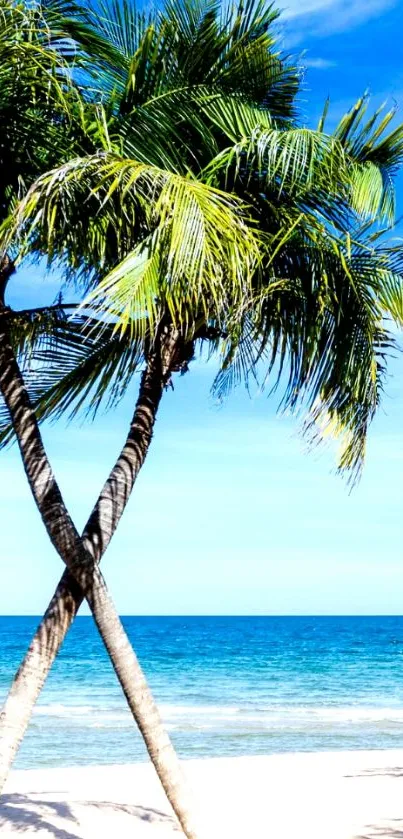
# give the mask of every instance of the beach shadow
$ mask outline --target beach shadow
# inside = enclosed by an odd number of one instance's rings
[[[400,765],[399,767],[386,767],[363,770],[360,772],[344,775],[345,778],[364,777],[379,777],[383,776],[396,777],[403,777],[403,769]]]
[[[149,808],[138,805],[133,805],[104,801],[86,801],[85,804],[95,808],[123,813],[123,812],[135,818],[149,822],[162,822],[166,824],[170,824],[175,830],[179,830],[176,820],[168,814],[154,808]]]
[[[40,799],[35,794],[29,795],[16,794],[3,795],[0,804],[0,832],[7,827],[12,826],[15,833],[24,833],[29,826],[31,832],[46,829],[50,836],[56,839],[82,839],[74,830],[74,825],[79,826],[69,804],[65,802],[51,801]],[[179,830],[176,820],[171,816],[157,809],[144,807],[139,805],[123,804],[105,801],[79,801],[80,805],[109,812],[124,813],[135,819],[151,823],[157,822],[169,824],[174,831]],[[50,820],[53,814],[72,824],[65,828],[56,827]]]
[[[54,839],[82,839],[77,834],[63,828],[58,828],[47,819],[53,814],[59,817],[77,824],[69,806],[63,802],[52,802],[29,798],[29,796],[20,794],[10,794],[2,797],[0,805],[0,830],[12,825],[14,832],[24,833],[28,828],[35,831],[46,829]],[[39,812],[34,808],[38,806],[44,808],[46,812]]]
[[[363,834],[354,838],[357,839],[403,839],[403,819],[393,819],[383,826],[376,825],[368,826]]]

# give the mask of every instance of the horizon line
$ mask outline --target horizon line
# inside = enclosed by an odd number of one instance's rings
[[[391,613],[290,613],[292,614],[283,613],[235,614],[208,614],[204,613],[190,614],[181,613],[177,614],[147,614],[123,613],[118,616],[124,618],[198,618],[359,618],[374,617],[378,618],[385,617],[398,618],[403,617],[403,614]],[[32,613],[25,613],[7,614],[0,614],[0,618],[35,618],[39,620],[44,617],[43,615]],[[93,615],[76,615],[74,620],[81,619],[93,619]]]

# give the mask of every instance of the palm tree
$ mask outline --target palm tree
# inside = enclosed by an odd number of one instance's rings
[[[87,305],[93,309],[101,337],[94,343],[94,322],[87,320],[61,332],[53,352],[71,368],[35,402],[41,416],[70,405],[83,386],[85,394],[98,381],[97,403],[118,369],[124,376],[123,388],[141,360],[147,362],[139,399],[148,402],[140,420],[137,412],[136,441],[128,437],[125,461],[131,468],[113,473],[87,526],[98,545],[92,559],[99,560],[112,534],[146,452],[158,404],[170,370],[185,366],[198,342],[208,339],[214,348],[226,346],[225,366],[215,386],[223,393],[243,365],[249,374],[269,350],[268,371],[278,357],[291,359],[291,373],[286,398],[293,405],[300,391],[305,391],[315,414],[318,398],[346,427],[355,428],[346,405],[363,405],[368,419],[380,384],[376,376],[371,390],[363,386],[355,355],[358,346],[373,363],[387,336],[383,330],[379,297],[387,271],[391,300],[400,279],[389,252],[384,256],[354,235],[357,219],[391,213],[388,191],[377,175],[390,164],[391,152],[369,166],[343,136],[333,137],[293,126],[293,99],[299,78],[273,55],[263,7],[232,16],[219,24],[215,7],[185,5],[184,9],[172,5],[160,19],[164,38],[142,22],[134,61],[132,40],[124,39],[125,54],[114,75],[104,57],[110,89],[121,89],[87,131],[90,143],[98,143],[103,150],[75,159],[38,180],[21,204],[18,218],[22,228],[34,217],[27,236],[28,247],[66,261],[92,290]],[[30,661],[33,698],[83,596],[66,575],[12,690],[13,707]],[[240,232],[235,251],[224,237],[230,223]],[[254,227],[259,231],[260,270],[252,271],[256,257]],[[38,667],[44,633],[54,639]],[[246,259],[247,271],[240,276],[236,256]],[[122,73],[128,63],[132,76],[122,85]],[[239,199],[249,203],[252,228]],[[133,74],[144,86],[130,84]],[[242,83],[241,96],[232,93]]]
[[[101,576],[97,570],[87,545],[83,545],[66,510],[43,447],[36,421],[15,359],[9,324],[10,318],[3,297],[1,302],[2,320],[0,335],[0,387],[17,436],[27,476],[37,505],[52,541],[86,595],[132,711],[139,725],[150,753],[172,805],[187,836],[196,836],[183,791],[183,785],[176,757],[169,740],[162,728],[157,710],[137,661],[124,633]],[[150,189],[154,178],[154,187],[168,185],[163,198],[169,199],[169,186],[174,186],[171,204],[166,199],[165,210],[177,213],[178,194],[186,201],[187,194],[198,203],[200,219],[205,228],[202,246],[205,250],[205,258],[198,263],[199,277],[206,280],[227,264],[226,276],[223,288],[232,284],[240,288],[243,275],[247,280],[248,266],[253,249],[253,237],[245,226],[241,205],[207,186],[187,184],[184,178],[152,169],[145,177],[144,189]],[[9,257],[3,255],[0,267],[0,282],[3,294],[14,267]],[[164,343],[164,363],[170,365],[172,333],[160,324],[160,341]],[[164,385],[166,374],[163,366],[159,366],[160,388]],[[29,41],[29,50],[36,63],[43,50],[32,50]],[[223,228],[223,236],[218,243],[214,232],[219,227]],[[149,396],[151,392],[145,376],[143,391]],[[241,272],[233,267],[241,261],[246,270]],[[10,755],[6,751],[3,755],[7,761]],[[48,84],[46,66],[44,81]],[[60,85],[60,79],[55,78],[55,85]],[[10,732],[6,727],[6,743]]]
[[[162,390],[171,370],[167,367],[167,345],[171,339],[171,335],[164,336],[165,329],[161,329],[161,341],[164,337],[163,363],[158,352],[158,341],[154,341],[154,349],[149,348],[147,368],[142,379],[142,388],[126,444],[92,514],[85,532],[85,546],[99,559],[104,551],[122,512],[137,473],[146,453],[147,429],[151,429]],[[71,574],[66,573],[61,582],[17,677],[2,715],[2,777],[5,777],[28,721],[31,708],[37,696],[66,631],[83,596]],[[21,343],[21,330],[32,341],[32,330],[41,336],[49,323],[49,313],[28,312],[25,319],[21,314],[11,322],[16,332],[15,340]],[[200,203],[200,217],[202,220],[207,191],[196,184],[191,193]],[[231,228],[231,216],[226,198],[222,220],[210,223],[211,230],[227,224]],[[118,119],[129,108],[126,87],[131,88],[125,83],[118,111]],[[269,61],[269,72],[277,74],[274,82],[278,87],[281,67],[280,62],[271,57]],[[236,78],[244,72],[242,54],[235,61]],[[224,253],[221,242],[216,241],[214,246],[222,267]],[[123,63],[128,75],[131,68],[132,55],[123,55]],[[174,176],[168,184],[167,194],[171,184],[176,189],[181,186],[181,180]],[[173,92],[170,104],[171,109],[181,95],[182,91]],[[147,42],[149,32],[141,22],[143,42]],[[52,314],[51,323],[61,315],[60,307],[54,307],[57,311]],[[158,110],[154,107],[149,128],[158,116]],[[176,357],[170,366],[174,369],[183,363]],[[212,268],[215,257],[213,248],[208,255]],[[248,260],[247,248],[238,255]],[[184,340],[178,335],[177,345],[181,346]],[[130,467],[128,475],[127,463],[130,455]],[[102,522],[102,542],[99,537]],[[217,207],[221,201],[217,193]],[[188,346],[184,350],[185,354],[190,351]],[[149,57],[145,55],[144,59],[145,65]],[[160,180],[164,175],[160,172],[158,176]],[[236,283],[240,279],[237,270]],[[243,227],[242,234],[248,233]],[[148,116],[146,111],[144,122]]]

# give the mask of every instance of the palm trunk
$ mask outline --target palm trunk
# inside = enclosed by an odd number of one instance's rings
[[[83,593],[70,572],[66,569],[14,679],[0,716],[0,792],[3,787],[27,728],[35,704],[63,641],[84,599]],[[100,561],[120,520],[140,469],[144,462],[152,437],[153,426],[169,370],[162,370],[157,351],[149,356],[146,369],[142,375],[138,399],[125,444],[102,490],[84,530],[83,537],[86,547],[96,561]]]
[[[0,793],[3,787],[27,728],[34,706],[65,637],[84,599],[84,595],[71,573],[66,569],[14,679],[0,716]],[[138,398],[126,442],[103,488],[85,527],[82,537],[88,550],[96,562],[100,561],[121,518],[138,474],[145,460],[151,440],[157,412],[169,372],[171,350],[163,363],[158,345],[149,356],[146,369],[142,374]]]
[[[3,322],[0,334],[0,388],[8,408],[18,442],[29,485],[51,541],[71,572],[88,601],[99,631],[110,656],[116,673],[133,715],[143,736],[149,753],[171,805],[188,839],[196,839],[196,833],[188,808],[187,795],[178,759],[160,720],[159,713],[137,659],[125,633],[101,574],[91,554],[85,548],[65,507],[61,494],[45,452],[40,433],[8,336],[6,312],[4,306],[1,314]]]

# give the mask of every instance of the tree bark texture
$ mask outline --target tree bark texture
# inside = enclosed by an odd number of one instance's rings
[[[70,571],[65,569],[50,603],[39,625],[14,679],[0,715],[0,792],[3,787],[27,728],[33,709],[58,652],[84,598],[83,593]],[[152,437],[153,426],[165,383],[165,375],[160,376],[158,360],[152,355],[141,378],[139,395],[126,442],[104,486],[83,532],[86,547],[96,562],[100,561],[120,520],[139,471],[145,459]]]
[[[39,429],[8,336],[6,313],[3,307],[0,316],[0,388],[10,413],[29,484],[50,539],[72,575],[64,574],[25,660],[17,675],[18,684],[29,700],[28,717],[39,690],[46,678],[49,663],[55,656],[82,599],[81,591],[86,597],[133,715],[144,738],[149,754],[173,809],[188,839],[197,839],[188,804],[188,795],[177,756],[161,723],[159,713],[137,659],[125,633],[97,564],[108,544],[128,499],[128,483],[133,484],[151,439],[152,427],[146,443],[128,439],[121,455],[104,487],[81,540],[67,511],[44,449]],[[20,692],[14,690],[14,684],[3,715],[0,763],[0,780],[6,775],[15,750],[17,719],[21,711]],[[139,412],[143,423],[146,413]],[[24,719],[23,732],[27,724]]]

